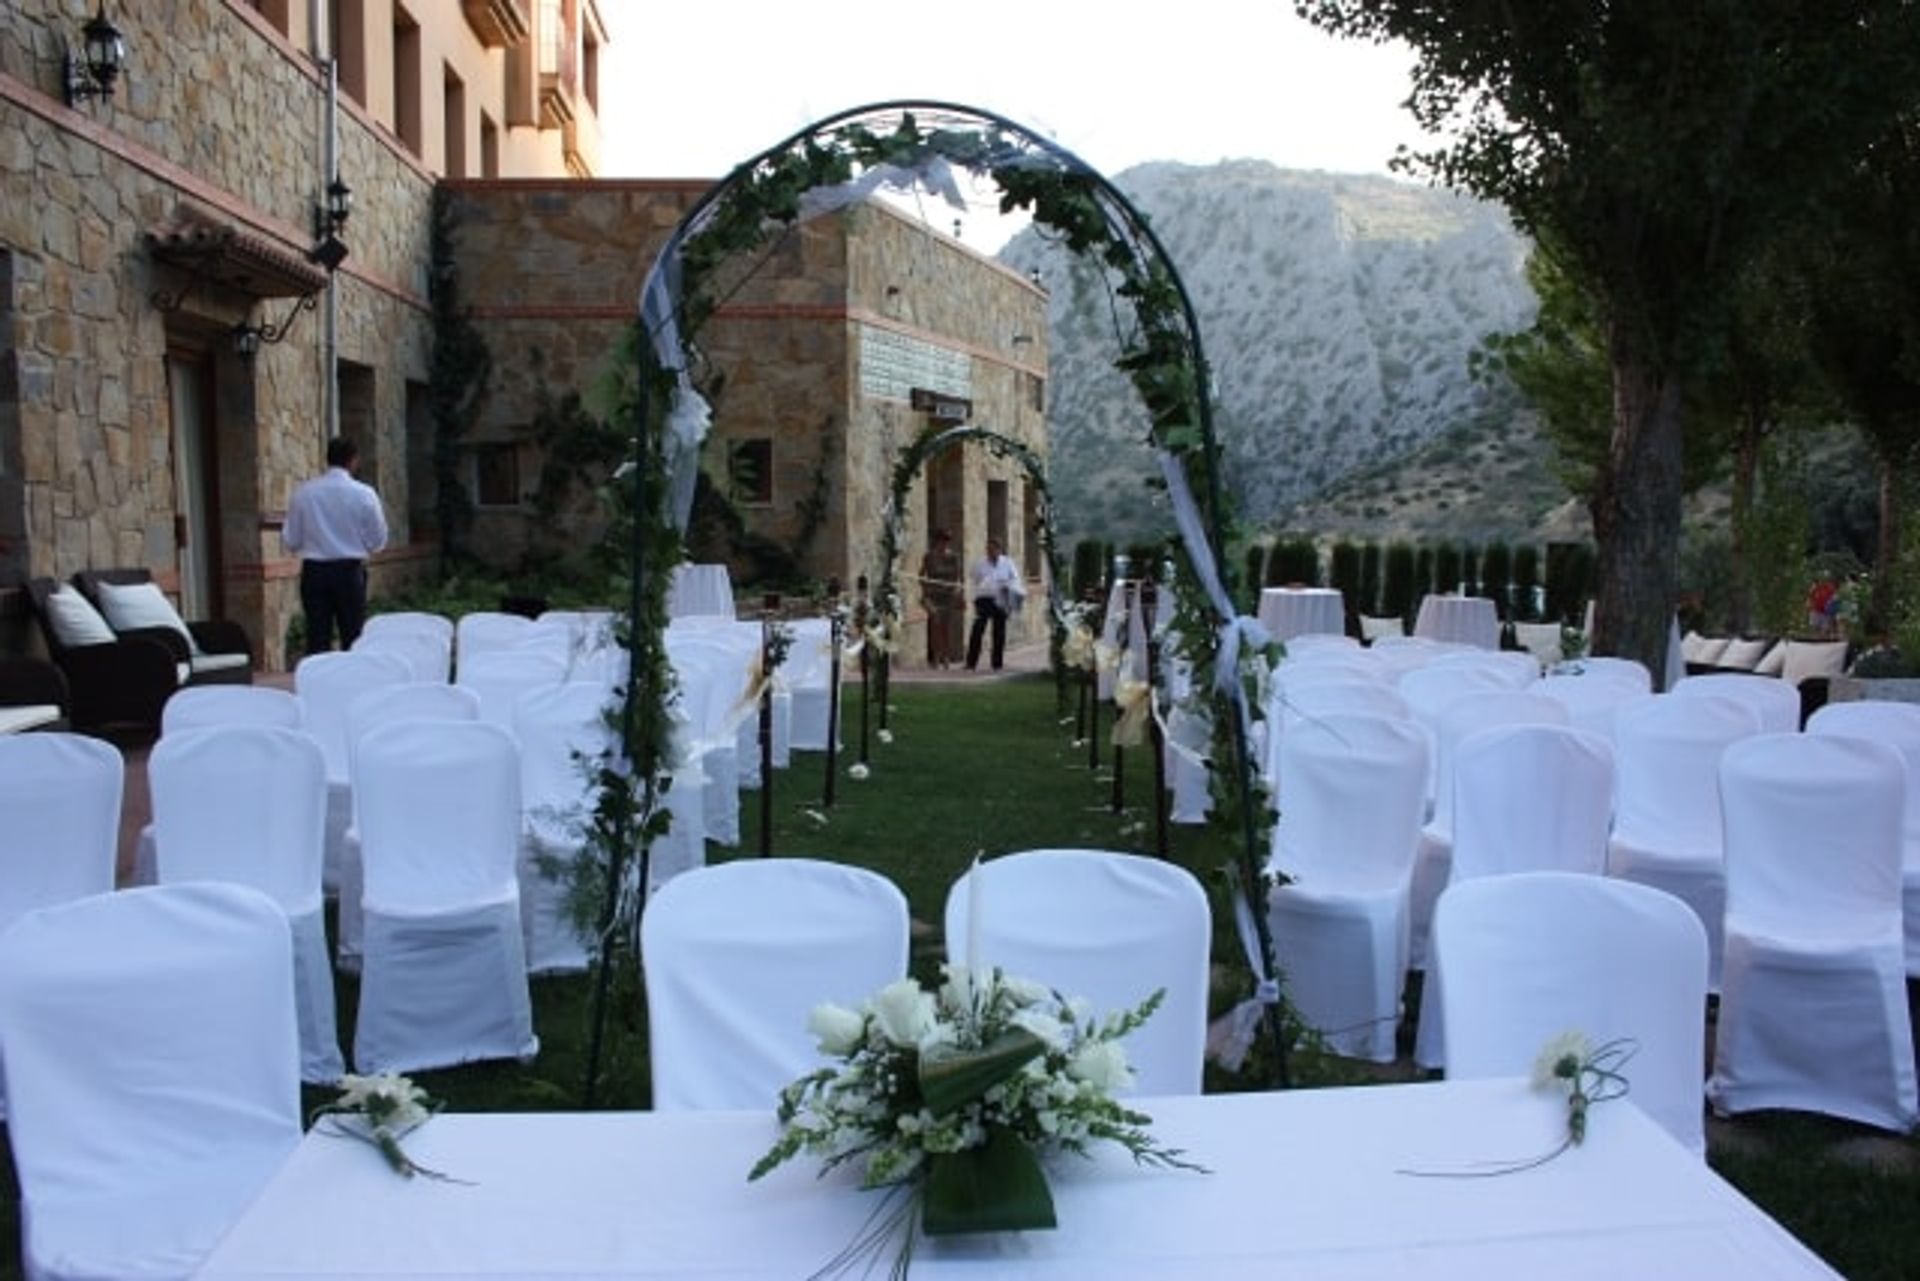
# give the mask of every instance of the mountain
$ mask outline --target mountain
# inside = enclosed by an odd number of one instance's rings
[[[1536,308],[1522,271],[1528,247],[1499,208],[1459,195],[1382,177],[1282,170],[1262,161],[1233,161],[1203,168],[1157,161],[1122,172],[1113,181],[1148,219],[1170,254],[1193,300],[1216,385],[1216,424],[1226,479],[1246,520],[1259,527],[1289,527],[1338,486],[1426,450],[1449,457],[1447,442],[1464,434],[1500,440],[1522,415],[1511,390],[1474,381],[1466,357],[1486,333],[1524,328]],[[999,258],[1020,272],[1040,271],[1051,290],[1050,432],[1058,520],[1063,536],[1134,537],[1164,528],[1164,504],[1143,483],[1152,470],[1143,408],[1124,377],[1115,370],[1115,315],[1102,272],[1029,229],[1008,243]]]

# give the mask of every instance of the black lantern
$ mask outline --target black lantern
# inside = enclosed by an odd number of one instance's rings
[[[332,231],[337,232],[343,228],[349,217],[352,209],[353,190],[336,174],[326,189],[325,215]]]
[[[308,259],[330,273],[335,272],[350,252],[338,235],[351,215],[353,190],[336,174],[324,190],[324,200],[314,207],[314,231],[316,243],[308,252]]]
[[[93,97],[110,98],[127,56],[122,32],[107,18],[102,0],[98,12],[82,28],[82,55],[77,60],[70,48],[64,59],[67,105],[76,107],[82,100]]]

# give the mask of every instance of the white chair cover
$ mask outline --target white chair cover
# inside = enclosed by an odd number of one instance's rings
[[[0,736],[0,846],[0,929],[30,910],[113,890],[125,767],[119,750],[102,740],[58,731]]]
[[[188,1278],[302,1140],[291,952],[285,918],[269,898],[237,885],[185,885],[104,894],[31,913],[0,937],[0,1042],[4,1042],[6,1090],[14,1105],[8,1135],[21,1189],[21,1241],[25,1275],[38,1281]]]
[[[353,820],[348,714],[356,697],[372,689],[388,689],[411,681],[411,670],[404,660],[390,653],[345,651],[316,654],[304,658],[294,669],[294,688],[302,710],[302,727],[318,741],[326,761],[329,790],[324,883],[329,892],[338,890],[345,858],[346,835]]]
[[[63,732],[0,735],[0,930],[31,910],[114,890],[125,767],[119,750],[102,740]],[[4,1092],[0,1092],[0,1119],[6,1116]]]
[[[1552,723],[1508,723],[1476,731],[1458,744],[1453,783],[1452,857],[1449,884],[1525,871],[1562,871],[1600,876],[1604,874],[1614,786],[1613,750],[1600,736]],[[1439,1068],[1447,1065],[1443,1013],[1439,1001],[1422,1003],[1414,1060],[1423,1067]]]
[[[517,700],[527,691],[555,687],[564,681],[567,669],[565,658],[535,646],[486,651],[464,658],[460,663],[455,684],[479,696],[483,721],[511,732]]]
[[[1486,671],[1499,678],[1504,687],[1514,689],[1526,689],[1539,680],[1541,673],[1539,663],[1528,652],[1474,649],[1463,652],[1443,655],[1435,659],[1431,666],[1450,668],[1461,667]]]
[[[367,691],[354,698],[348,708],[348,744],[356,746],[367,731],[379,725],[412,720],[443,720],[470,721],[480,719],[480,697],[471,690],[444,683],[417,682]],[[360,838],[355,820],[350,814],[348,828],[339,842],[334,875],[337,911],[337,962],[342,969],[359,972],[364,928],[362,901],[364,885]]]
[[[1137,1077],[1133,1093],[1152,1095],[1200,1093],[1206,1030],[1210,912],[1204,891],[1192,875],[1174,864],[1148,857],[1092,850],[1057,849],[1020,852],[979,864],[950,888],[944,913],[948,958],[975,969],[996,966],[1008,974],[1043,984],[1067,996],[1084,998],[1102,1015],[1133,1007],[1164,987],[1165,1001],[1147,1024],[1127,1037],[1126,1048]],[[971,924],[972,900],[980,905],[979,927]],[[976,940],[980,956],[969,954]]]
[[[591,961],[589,940],[583,937],[568,909],[570,881],[564,869],[574,863],[584,847],[598,791],[597,770],[617,748],[617,736],[607,718],[614,692],[600,682],[572,682],[527,691],[516,703],[513,730],[520,749],[522,824],[518,866],[522,923],[529,973],[583,971]],[[541,866],[559,864],[554,875]]]
[[[1603,677],[1596,679],[1587,674],[1562,670],[1550,672],[1528,690],[1554,699],[1566,707],[1572,726],[1612,738],[1617,716],[1622,710],[1651,696],[1627,681]]]
[[[1393,687],[1371,678],[1345,678],[1291,684],[1284,689],[1275,688],[1270,696],[1263,725],[1266,732],[1266,749],[1263,759],[1263,776],[1277,793],[1281,744],[1289,727],[1303,720],[1313,720],[1330,714],[1352,712],[1410,721],[1411,713],[1405,701]],[[1423,808],[1425,801],[1425,785],[1423,780]]]
[[[1900,903],[1901,822],[1905,807],[1906,765],[1895,747],[1843,736],[1764,733],[1728,747],[1720,763],[1727,864],[1726,944],[1710,1099],[1722,1113],[1781,1107],[1816,1111],[1894,1130],[1909,1130],[1920,1117],[1905,980]]]
[[[1526,1076],[1546,1042],[1569,1029],[1586,1033],[1597,1047],[1624,1037],[1637,1045],[1626,1068],[1632,1101],[1696,1155],[1704,1156],[1703,1105],[1706,945],[1699,923],[1683,903],[1656,890],[1580,874],[1535,872],[1465,881],[1448,889],[1437,907],[1433,934],[1448,1043],[1449,1078]]]
[[[1856,737],[1884,743],[1899,748],[1907,768],[1907,801],[1903,819],[1903,865],[1902,872],[1906,967],[1910,977],[1920,977],[1920,705],[1883,701],[1856,701],[1826,704],[1812,714],[1805,729],[1810,733]]]
[[[492,1058],[529,1058],[539,1049],[532,1026],[516,877],[520,812],[518,754],[508,731],[481,722],[403,721],[374,728],[361,738],[355,751],[355,790],[364,869],[365,955],[353,1059],[361,1072],[404,1071]]]
[[[1522,691],[1496,685],[1458,694],[1434,705],[1441,709],[1431,722],[1420,714],[1418,703],[1409,698],[1417,723],[1430,725],[1433,743],[1429,775],[1430,818],[1421,831],[1415,861],[1410,902],[1411,966],[1423,969],[1433,905],[1449,880],[1453,845],[1454,766],[1458,748],[1465,739],[1482,730],[1508,724],[1566,724],[1569,716],[1561,705],[1530,690]],[[1418,676],[1435,678],[1464,672],[1474,682],[1496,682],[1501,678],[1489,669],[1470,667],[1424,669]],[[1413,682],[1416,690],[1424,692],[1433,680]]]
[[[266,685],[213,684],[183,687],[170,696],[162,708],[161,735],[214,725],[261,724],[297,729],[302,727],[302,710],[298,698],[289,691]]]
[[[744,698],[746,671],[741,655],[721,644],[669,634],[668,652],[679,686],[677,703],[686,718],[687,760],[702,770],[703,826],[705,838],[729,846],[739,844],[739,774],[738,732],[752,708]]]
[[[334,1084],[345,1070],[337,1036],[332,968],[323,916],[322,874],[327,787],[324,762],[317,743],[302,731],[274,726],[231,724],[162,737],[147,763],[154,819],[157,879],[161,885],[210,880],[245,885],[271,897],[285,915],[291,928],[301,1079],[312,1084]]]
[[[469,659],[485,653],[517,648],[534,630],[533,620],[517,615],[491,611],[478,611],[461,616],[455,627],[455,672],[460,673]]]
[[[1297,659],[1312,653],[1324,651],[1339,652],[1350,652],[1361,648],[1360,639],[1340,633],[1313,632],[1298,634],[1285,640],[1284,644],[1289,658]]]
[[[455,633],[455,622],[442,615],[416,611],[391,611],[371,615],[366,619],[361,636],[381,636],[391,632],[409,632],[429,635],[452,645]]]
[[[1684,699],[1646,695],[1620,711],[1615,724],[1617,779],[1615,824],[1609,846],[1608,867],[1610,875],[1663,890],[1687,903],[1700,918],[1709,946],[1709,990],[1719,991],[1726,885],[1718,770],[1723,751],[1734,742],[1761,732],[1758,715],[1750,704],[1737,699],[1705,695]]]
[[[830,686],[832,671],[832,628],[829,619],[807,619],[794,622],[792,646],[780,670],[782,679],[791,692],[792,704],[789,746],[795,750],[826,751],[831,704],[834,693]]]
[[[1763,731],[1767,733],[1793,733],[1800,729],[1801,702],[1796,687],[1778,678],[1741,673],[1718,673],[1702,676],[1689,676],[1674,683],[1669,692],[1679,697],[1693,697],[1705,694],[1723,695],[1747,701],[1760,716]]]
[[[1513,624],[1514,637],[1522,652],[1530,654],[1541,668],[1548,668],[1560,662],[1564,658],[1562,625],[1554,621],[1542,623],[1518,621]]]
[[[805,859],[746,859],[692,870],[670,882],[649,905],[641,923],[641,952],[647,997],[654,1109],[770,1109],[782,1088],[823,1062],[808,1029],[809,1012],[824,1001],[854,1008],[906,973],[909,924],[907,902],[891,881],[865,869]]]
[[[1319,1031],[1336,1054],[1392,1062],[1409,946],[1408,906],[1414,852],[1424,806],[1429,749],[1427,735],[1410,721],[1335,710],[1289,726],[1280,755],[1279,775],[1286,800],[1274,833],[1273,867],[1294,879],[1269,894],[1269,919],[1288,996],[1304,1020]]]
[[[406,663],[414,681],[445,683],[450,677],[452,658],[452,644],[450,636],[441,636],[430,631],[391,627],[379,633],[364,633],[353,643],[352,652],[391,654]]]
[[[1566,663],[1566,670],[1623,683],[1642,694],[1653,693],[1653,679],[1650,670],[1636,659],[1610,656],[1586,656]]]
[[[687,616],[705,616],[731,620],[736,614],[728,567],[724,564],[705,564],[683,563],[675,567],[669,590],[668,609],[670,617],[677,619]]]

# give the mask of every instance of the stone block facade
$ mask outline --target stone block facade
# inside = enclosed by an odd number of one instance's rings
[[[511,48],[488,42],[454,4],[401,9],[389,0],[328,7],[354,17],[364,102],[344,93],[337,109],[337,168],[330,171],[324,29],[310,3],[201,0],[113,6],[129,55],[113,96],[66,102],[61,58],[95,8],[89,0],[14,0],[0,26],[0,649],[26,647],[18,583],[106,566],[146,566],[191,616],[217,613],[242,622],[266,664],[277,667],[296,602],[297,564],[281,549],[278,527],[293,485],[320,468],[336,377],[339,430],[361,442],[365,474],[386,500],[393,541],[374,566],[375,592],[433,567],[438,549],[411,529],[409,455],[418,456],[432,339],[427,290],[432,194],[441,174],[479,161],[557,175],[597,150],[592,103],[582,101],[565,131],[529,117],[517,130],[506,101],[533,32]],[[188,216],[291,268],[277,279],[198,271],[155,252],[155,235]],[[354,210],[341,235],[351,254],[306,308],[300,301],[324,277],[305,260],[318,235],[314,212],[332,171],[354,188]],[[577,49],[605,37],[593,0],[566,8]],[[249,358],[235,350],[234,328],[242,323],[283,333]],[[525,0],[503,0],[505,9],[539,17]]]
[[[1045,458],[1046,297],[1036,284],[882,203],[868,203],[800,225],[769,246],[762,263],[728,263],[722,306],[699,336],[707,379],[717,385],[705,466],[719,487],[729,486],[728,460],[743,446],[767,467],[769,484],[731,497],[747,528],[787,547],[817,580],[877,578],[880,530],[897,457],[923,432],[946,425],[910,403],[915,385],[971,401],[971,423],[1011,437]],[[705,184],[604,181],[584,184],[454,183],[461,293],[492,354],[492,378],[471,439],[482,445],[515,445],[523,492],[540,463],[528,429],[542,399],[593,384],[636,316],[645,270]],[[982,555],[991,532],[1028,571],[1036,603],[1043,591],[1031,487],[1020,468],[974,444],[932,461],[910,495],[900,570],[909,625],[905,657],[924,656],[924,616],[913,576],[934,526],[948,527],[968,562]],[[476,513],[474,550],[505,565],[525,555],[537,530],[526,504],[507,502]],[[1015,639],[1036,639],[1045,633],[1044,611],[1033,607],[1014,623]],[[593,536],[590,523],[568,533],[574,544]],[[814,520],[807,514],[816,493],[824,499]]]

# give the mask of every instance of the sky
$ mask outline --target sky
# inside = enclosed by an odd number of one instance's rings
[[[934,99],[988,109],[1059,143],[1108,176],[1150,159],[1206,164],[1253,157],[1287,168],[1382,174],[1397,145],[1422,141],[1404,108],[1412,56],[1406,49],[1335,40],[1294,17],[1289,0],[1180,0],[1176,3],[1093,4],[1078,0],[980,0],[940,7],[890,0],[710,0],[705,4],[662,5],[649,0],[599,0],[611,36],[600,65],[603,177],[714,178],[817,118],[888,99]],[[1012,231],[981,211],[969,217],[966,240],[989,252]]]

